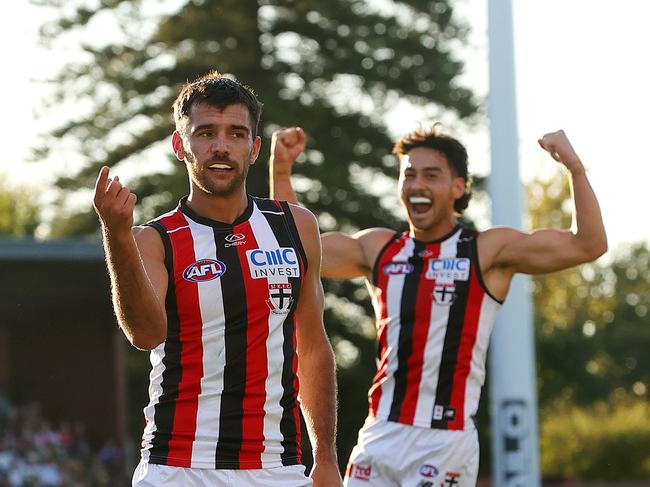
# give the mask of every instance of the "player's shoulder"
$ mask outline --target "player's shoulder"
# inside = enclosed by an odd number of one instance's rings
[[[318,229],[318,222],[316,216],[309,210],[301,206],[290,203],[288,203],[289,209],[298,229],[304,228],[307,229]]]
[[[353,236],[355,239],[371,243],[385,243],[389,240],[397,235],[399,233],[394,230],[382,227],[373,227],[356,232]]]
[[[477,232],[477,245],[482,264],[487,267],[491,266],[491,263],[498,257],[507,246],[527,235],[527,234],[519,230],[510,227],[502,226],[498,226]]]
[[[369,268],[371,268],[378,256],[387,245],[399,235],[399,232],[387,228],[379,227],[375,227],[363,230],[358,232],[353,236],[360,244],[362,248]]]
[[[132,234],[140,250],[145,250],[162,249],[163,247],[162,237],[157,229],[150,225],[140,225],[132,227]]]
[[[502,226],[496,226],[485,230],[477,232],[477,241],[481,243],[501,246],[526,235],[524,232],[510,227]]]

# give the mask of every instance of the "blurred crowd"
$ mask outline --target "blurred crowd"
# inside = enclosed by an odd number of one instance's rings
[[[83,424],[62,421],[56,426],[43,417],[39,404],[30,404],[19,407],[12,405],[8,398],[0,393],[0,487],[119,487],[130,484],[124,475],[123,462],[123,452],[110,440],[100,448],[93,449],[86,438]]]

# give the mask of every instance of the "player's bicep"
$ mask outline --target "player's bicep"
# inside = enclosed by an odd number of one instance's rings
[[[324,277],[336,279],[348,279],[365,276],[369,270],[365,257],[361,241],[357,238],[338,232],[329,232],[321,235],[323,257],[321,275]]]
[[[514,272],[529,274],[542,274],[565,269],[583,262],[582,254],[575,244],[575,235],[568,231],[549,229],[541,229],[529,234],[518,232],[512,234],[507,238],[503,248],[497,257],[498,265],[511,267]]]
[[[161,237],[155,229],[151,227],[134,227],[133,232],[143,264],[145,271],[160,304],[163,310],[165,305],[165,301],[168,285],[168,273],[165,264],[165,252]]]

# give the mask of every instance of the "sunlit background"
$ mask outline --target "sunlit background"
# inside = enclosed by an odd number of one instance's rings
[[[650,72],[645,51],[650,44],[650,2],[638,0],[513,0],[517,88],[512,101],[518,106],[520,170],[531,210],[524,218],[529,228],[570,226],[569,190],[563,173],[536,143],[545,132],[564,128],[586,166],[602,208],[611,248],[598,262],[532,280],[539,397],[541,469],[547,483],[629,480],[645,486],[650,476],[650,370],[648,314],[650,306],[650,224],[645,216],[650,165],[646,118],[650,103]],[[39,29],[73,11],[78,2],[64,2],[61,8],[40,7],[22,0],[4,6],[0,33],[3,149],[0,153],[0,487],[9,442],[2,437],[7,405],[14,401],[26,423],[50,420],[60,438],[84,438],[83,417],[98,431],[88,431],[92,449],[73,443],[66,454],[89,465],[99,462],[114,478],[126,478],[136,461],[149,366],[146,355],[129,348],[115,324],[91,200],[91,177],[77,172],[90,161],[79,149],[107,153],[120,146],[154,118],[159,127],[168,119],[156,112],[152,118],[139,113],[114,132],[115,113],[92,119],[93,130],[107,131],[104,145],[96,139],[52,138],[54,128],[94,112],[96,99],[52,82],[69,61],[93,61],[81,44],[97,48],[122,41],[122,28],[143,39],[157,27],[151,20],[189,5],[236,5],[236,16],[252,5],[259,22],[273,23],[274,1],[188,0],[87,1],[87,5],[138,5],[143,24],[126,17],[119,26],[110,11],[93,17],[88,29],[59,36],[49,46],[39,44]],[[375,99],[361,88],[363,73],[378,74],[377,65],[385,60],[397,74],[390,83],[402,90],[400,75],[413,82],[408,63],[427,64],[426,56],[410,57],[393,45],[381,46],[365,56],[366,44],[347,46],[358,65],[335,66],[335,80],[318,78],[308,87],[298,73],[258,69],[274,56],[300,71],[301,38],[286,25],[277,39],[266,32],[258,44],[276,45],[274,51],[240,64],[267,81],[286,83],[277,93],[265,93],[266,114],[280,118],[286,105],[297,118],[287,123],[312,125],[329,134],[308,133],[318,150],[310,150],[297,167],[295,182],[302,202],[318,213],[322,229],[403,224],[395,195],[394,161],[383,159],[391,147],[376,121],[385,123],[392,139],[422,123],[441,121],[468,146],[471,173],[487,177],[491,166],[486,98],[488,93],[487,0],[449,0],[456,20],[470,27],[467,42],[442,38],[465,69],[453,82],[474,92],[479,112],[461,119],[452,109],[440,108],[457,85],[437,91],[443,103],[416,106],[388,90]],[[374,372],[374,326],[367,291],[357,283],[326,281],[326,323],[337,357],[341,406],[339,456],[344,464],[366,411],[365,386]],[[138,218],[150,218],[186,185],[181,166],[173,167],[167,138],[115,165],[122,181],[148,192],[138,206]],[[98,421],[79,402],[57,397],[57,385],[72,387],[78,382],[93,386],[78,393],[96,401]],[[481,191],[467,213],[480,229],[489,226],[489,200]],[[329,125],[318,127],[308,99],[318,89],[335,108],[318,112]],[[486,483],[490,473],[488,428],[481,427],[481,476]],[[392,0],[338,1],[377,12],[392,12]],[[173,56],[154,47],[147,68],[174,64]],[[125,61],[116,56],[115,79],[141,76]],[[379,148],[345,139],[346,130],[386,145]],[[382,20],[373,25],[352,26],[381,41]],[[302,18],[306,29],[326,19],[328,13],[310,12]],[[437,36],[424,32],[417,47],[428,55]],[[180,42],[169,44],[184,56],[183,70],[194,53]],[[329,30],[330,41],[350,36],[349,25]],[[405,93],[432,93],[428,78]],[[161,98],[175,87],[160,86],[144,93]],[[484,396],[478,418],[481,425],[490,424]],[[300,0],[326,9],[334,1]],[[333,146],[338,160],[323,160],[323,154]],[[219,50],[206,40],[197,43],[213,54]],[[115,426],[119,446],[104,434]],[[248,35],[245,24],[235,35],[240,41]],[[51,98],[62,87],[66,98],[57,101]],[[264,187],[263,172],[257,171],[257,188]],[[127,103],[141,103],[141,97],[128,95]],[[215,36],[221,35],[219,19],[214,19]],[[60,194],[75,194],[61,206]],[[80,76],[81,86],[98,80]],[[266,126],[264,151],[273,126]],[[306,49],[319,50],[310,37]],[[221,48],[233,51],[226,37]],[[44,361],[43,372],[31,362]],[[107,390],[92,391],[100,381]],[[166,179],[148,174],[176,174]],[[164,35],[174,37],[174,25]],[[392,59],[398,51],[407,59]],[[42,400],[52,390],[52,401]]]
[[[513,4],[518,108],[520,135],[521,172],[524,181],[549,173],[554,164],[539,151],[536,140],[547,131],[564,128],[588,168],[590,177],[600,199],[610,241],[613,247],[625,242],[650,239],[650,225],[634,215],[648,206],[645,186],[650,174],[650,156],[643,143],[647,138],[646,114],[650,106],[650,72],[644,46],[650,45],[650,35],[646,23],[650,15],[650,4],[636,0],[621,0],[615,4],[606,0],[565,0],[533,1],[515,0]],[[4,68],[0,84],[5,97],[3,101],[4,115],[0,121],[5,140],[0,162],[1,171],[15,181],[29,181],[47,189],[54,174],[66,171],[66,164],[74,166],[75,153],[56,158],[56,164],[29,161],[29,148],[39,147],[39,134],[65,115],[44,114],[42,95],[48,90],[45,81],[67,60],[79,53],[73,36],[53,52],[37,45],[37,32],[43,21],[54,19],[59,13],[34,6],[23,0],[4,10],[0,44]],[[459,16],[469,23],[472,29],[469,46],[459,52],[466,67],[462,82],[484,98],[487,94],[487,18],[486,1],[458,0],[455,4]],[[452,126],[468,144],[472,172],[484,175],[490,171],[488,123],[483,118],[473,126],[458,124]],[[419,121],[428,121],[417,108],[404,103],[389,119],[389,126],[395,137]],[[93,32],[96,38],[83,41],[100,44],[110,37],[114,27],[108,19],[100,20]],[[160,2],[169,6],[175,2]]]

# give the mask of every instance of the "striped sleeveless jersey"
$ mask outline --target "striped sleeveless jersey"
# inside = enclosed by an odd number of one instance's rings
[[[177,208],[149,223],[162,237],[169,280],[165,303],[168,322],[168,335],[165,341],[151,352],[150,401],[144,412],[146,423],[143,438],[142,458],[150,463],[191,468],[255,469],[297,464],[301,462],[295,317],[295,308],[308,262],[287,203],[249,197],[247,210],[231,225],[198,216],[182,199]]]
[[[408,233],[396,234],[380,252],[373,268],[373,303],[377,318],[378,340],[378,370],[369,393],[369,414],[380,419],[428,428],[458,430],[465,429],[477,411],[481,389],[484,382],[486,353],[495,315],[501,303],[490,295],[482,281],[477,254],[476,232],[459,226],[440,240],[424,243],[411,238]]]

